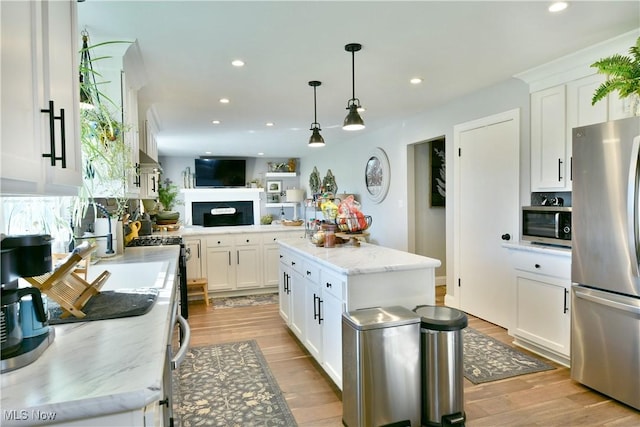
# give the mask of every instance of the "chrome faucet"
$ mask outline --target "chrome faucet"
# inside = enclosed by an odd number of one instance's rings
[[[89,206],[93,205],[96,209],[102,213],[107,219],[108,227],[108,233],[105,235],[97,236],[77,237],[73,237],[74,240],[86,240],[94,238],[106,238],[106,249],[105,254],[114,254],[113,245],[113,238],[110,217],[108,210],[100,203],[93,202],[89,204]]]

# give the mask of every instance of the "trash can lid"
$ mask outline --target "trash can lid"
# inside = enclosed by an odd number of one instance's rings
[[[421,305],[412,310],[421,316],[421,327],[427,329],[441,331],[450,331],[464,329],[468,324],[468,320],[467,315],[463,312],[453,308],[442,306],[437,306]]]
[[[347,323],[355,329],[360,330],[380,329],[385,328],[412,324],[420,322],[420,316],[405,307],[399,306],[393,306],[389,307],[379,307],[356,310],[345,313],[343,313],[343,321]]]

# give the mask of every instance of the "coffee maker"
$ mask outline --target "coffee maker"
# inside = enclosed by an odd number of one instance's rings
[[[1,275],[0,294],[0,340],[1,352],[0,369],[2,373],[14,370],[32,363],[47,349],[54,339],[54,328],[48,326],[48,319],[45,303],[39,289],[32,287],[18,287],[19,277],[31,277],[41,275],[52,271],[51,242],[51,235],[19,235],[17,236],[3,236],[0,244],[1,258],[0,271]]]

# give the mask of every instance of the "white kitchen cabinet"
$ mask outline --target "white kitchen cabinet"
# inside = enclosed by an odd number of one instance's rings
[[[158,191],[160,176],[159,172],[156,170],[145,170],[143,166],[142,172],[140,174],[141,185],[140,188],[140,198],[145,199],[156,199],[158,196]]]
[[[142,133],[140,144],[140,151],[144,152],[150,159],[157,162],[158,160],[158,152],[156,134],[154,127],[149,120],[145,120],[140,122],[140,126]]]
[[[323,325],[324,320],[323,313],[323,298],[321,288],[319,283],[320,271],[320,267],[316,264],[309,261],[305,261],[304,271],[305,293],[305,305],[304,309],[305,315],[305,335],[303,340],[305,346],[316,360],[321,364],[323,359],[322,351]]]
[[[531,191],[556,191],[566,189],[568,184],[567,173],[570,169],[567,165],[567,154],[566,111],[566,92],[565,85],[560,85],[530,94],[531,95]]]
[[[280,315],[287,325],[291,325],[291,291],[290,282],[291,270],[289,252],[285,251],[282,251],[279,256],[280,257],[279,268],[280,273],[279,286],[279,311]]]
[[[435,268],[440,265],[439,261],[416,255],[364,243],[360,247],[344,246],[331,249],[315,247],[305,240],[284,240],[280,242],[282,277],[280,304],[280,313],[289,327],[338,387],[342,389],[342,312],[377,306],[387,306],[400,305],[411,309],[420,304],[435,305]],[[295,305],[281,292],[287,289],[287,274],[296,279],[300,273],[305,283],[305,296],[302,304]],[[393,267],[386,267],[384,261],[390,262]],[[299,319],[306,319],[302,327]],[[294,287],[292,300],[296,300]],[[297,310],[305,310],[302,314]]]
[[[80,144],[78,59],[78,33],[75,1],[32,1],[28,2],[4,2],[0,3],[2,49],[0,59],[2,88],[1,107],[2,136],[1,183],[1,193],[76,195],[77,189],[82,183],[82,165]]]
[[[343,291],[345,285],[344,278],[333,274],[326,270],[321,272],[322,304],[323,330],[322,352],[323,358],[323,367],[336,384],[342,384],[342,315],[345,310],[346,300],[346,296]]]
[[[570,274],[571,265],[570,252],[560,250],[556,253],[549,251],[545,253],[520,250],[513,244],[510,251],[515,272],[515,303],[516,307],[512,333],[514,337],[514,343],[562,364],[568,366],[570,355],[570,289],[571,285]]]
[[[128,162],[130,167],[126,168],[127,180],[127,196],[131,198],[145,198],[141,192],[142,185],[139,152],[138,108],[138,104],[137,99],[138,95],[138,91],[129,85],[126,74],[127,73],[121,72],[121,92],[123,96],[122,103],[123,115],[124,141],[129,150],[128,155]]]
[[[261,280],[260,267],[260,256],[259,235],[248,233],[239,236],[225,235],[211,236],[207,238],[207,274],[209,290],[216,291],[224,291],[248,288],[258,288]]]
[[[233,241],[232,236],[225,235],[223,236],[207,237],[207,244],[206,253],[208,288],[211,291],[223,291],[235,289],[235,263],[233,263],[231,258],[233,249]]]
[[[267,287],[278,286],[280,274],[279,273],[279,262],[280,258],[279,253],[279,247],[277,243],[280,239],[288,238],[303,237],[304,230],[301,228],[300,230],[284,231],[262,233],[262,246],[263,266],[262,287]]]
[[[184,240],[185,247],[189,254],[186,266],[187,279],[203,278],[203,271],[206,271],[206,264],[202,265],[205,259],[203,255],[201,239],[196,239],[190,238]]]

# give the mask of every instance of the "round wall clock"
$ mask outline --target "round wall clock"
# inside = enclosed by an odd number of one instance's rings
[[[365,168],[365,184],[368,196],[374,203],[379,203],[385,198],[388,191],[390,180],[390,167],[386,152],[377,146],[369,156]]]

